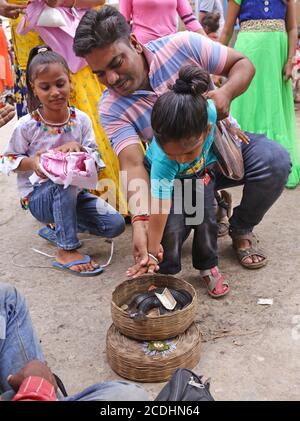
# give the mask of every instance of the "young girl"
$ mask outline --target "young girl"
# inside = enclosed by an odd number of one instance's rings
[[[296,131],[296,127],[291,78],[292,74],[293,58],[296,52],[297,36],[295,1],[291,0],[254,1],[250,0],[229,0],[225,25],[219,41],[227,45],[230,40],[235,22],[239,18],[240,28],[235,46],[236,50],[240,51],[248,57],[256,67],[256,74],[246,92],[234,100],[231,105],[231,113],[238,121],[243,130],[254,133],[261,133],[284,146],[290,154],[292,165],[292,170],[288,178],[287,187],[293,188],[300,184],[300,143]]]
[[[218,40],[218,33],[220,26],[220,14],[218,13],[206,13],[204,17],[202,18],[201,23],[204,30],[209,38],[214,40]]]
[[[155,137],[151,142],[146,154],[145,163],[146,167],[151,167],[150,173],[151,185],[151,212],[149,224],[148,251],[148,272],[155,272],[158,268],[158,258],[161,241],[164,251],[164,259],[160,266],[160,272],[172,274],[178,273],[181,269],[181,251],[183,243],[194,228],[193,251],[193,267],[200,270],[201,277],[206,281],[209,294],[215,298],[225,295],[229,292],[229,286],[218,270],[217,241],[217,227],[214,203],[214,181],[213,168],[217,160],[212,150],[214,128],[216,121],[216,109],[212,100],[206,100],[203,94],[208,90],[209,74],[197,67],[188,65],[182,68],[179,73],[179,77],[169,92],[159,97],[153,108],[151,121]],[[175,213],[174,209],[178,203],[175,191],[172,198],[174,179],[191,179],[194,201],[197,195],[198,183],[204,183],[204,217],[193,225],[188,225],[187,212]],[[173,233],[167,237],[177,245],[177,256],[171,256],[168,250],[170,249],[163,236],[165,229]],[[153,211],[157,209],[171,210],[169,215],[168,211],[164,213]],[[196,198],[196,211],[200,211],[201,207]],[[135,275],[133,268],[128,271],[129,276]],[[187,193],[186,206],[191,200]],[[186,183],[182,182],[183,190]],[[181,194],[180,201],[183,199]]]
[[[40,155],[47,150],[54,149],[63,152],[74,152],[85,151],[89,153],[97,150],[91,122],[88,116],[78,109],[67,107],[70,93],[70,81],[68,65],[62,56],[54,52],[48,47],[37,47],[32,49],[29,56],[26,76],[30,102],[35,108],[27,115],[19,120],[8,146],[4,154],[4,164],[7,168],[7,172],[14,171],[18,173],[18,185],[23,202],[38,221],[45,223],[55,223],[57,250],[57,257],[53,267],[81,276],[91,276],[98,275],[102,271],[98,264],[88,256],[80,254],[76,250],[80,245],[77,235],[77,231],[87,231],[94,235],[112,238],[122,233],[124,229],[124,220],[114,209],[101,199],[74,186],[64,187],[46,179],[39,167]],[[29,179],[34,172],[42,179],[33,186]]]
[[[62,55],[68,64],[72,85],[70,104],[86,113],[92,121],[96,142],[107,165],[98,176],[102,179],[110,179],[116,186],[116,197],[119,208],[126,214],[126,208],[124,198],[120,193],[119,180],[119,162],[100,123],[98,113],[98,103],[105,88],[98,80],[85,60],[77,58],[72,50],[75,31],[80,20],[87,10],[104,4],[106,0],[36,0],[32,1],[24,0],[8,0],[8,3],[17,3],[20,7],[10,17],[10,26],[15,56],[14,70],[15,74],[15,93],[17,113],[19,118],[28,113],[27,100],[27,92],[25,80],[25,75],[28,58],[31,48],[44,44],[50,46],[52,50]],[[66,22],[66,26],[53,27],[37,25],[43,9],[47,4],[63,16]],[[51,237],[51,229],[46,236]]]

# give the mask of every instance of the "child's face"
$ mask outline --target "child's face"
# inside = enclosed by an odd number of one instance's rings
[[[36,75],[32,84],[33,92],[39,99],[44,108],[53,111],[67,107],[70,93],[70,81],[69,76],[66,72],[66,70],[61,63],[53,63],[45,66],[40,66],[41,70],[37,68]]]
[[[169,142],[163,145],[163,149],[166,154],[170,160],[174,160],[181,164],[186,163],[190,163],[194,161],[194,160],[198,158],[202,151],[205,140],[209,134],[212,126],[210,123],[207,129],[198,139],[193,141],[185,140],[173,142]]]

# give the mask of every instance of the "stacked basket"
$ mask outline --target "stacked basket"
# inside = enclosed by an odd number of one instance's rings
[[[111,309],[113,322],[107,333],[107,356],[112,369],[121,376],[131,380],[143,382],[158,382],[168,380],[177,367],[194,368],[200,359],[201,341],[201,335],[194,322],[196,309],[196,293],[193,287],[186,282],[173,276],[161,275],[146,275],[138,278],[127,280],[119,285],[114,291],[112,295]],[[158,316],[148,317],[144,320],[137,320],[130,318],[128,312],[122,309],[123,304],[129,302],[133,295],[147,291],[153,285],[157,287],[167,287],[177,289],[184,289],[192,295],[192,302],[182,309]],[[166,349],[162,352],[152,349],[156,347],[162,346]]]

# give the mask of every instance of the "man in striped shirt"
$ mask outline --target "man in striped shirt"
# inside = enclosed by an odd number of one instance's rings
[[[74,49],[76,54],[85,58],[93,71],[107,88],[99,104],[100,120],[119,159],[121,170],[126,171],[128,187],[130,182],[137,179],[142,180],[149,185],[149,176],[143,165],[144,154],[139,139],[145,142],[150,141],[153,135],[150,120],[152,108],[158,96],[167,91],[169,85],[176,81],[179,69],[184,65],[189,64],[198,65],[212,74],[222,75],[228,78],[226,84],[217,90],[211,90],[206,95],[214,100],[219,120],[228,116],[231,101],[246,90],[254,76],[255,70],[251,62],[239,52],[223,46],[195,33],[183,32],[151,42],[144,46],[139,43],[134,34],[130,34],[128,26],[123,16],[112,7],[106,6],[99,11],[91,10],[84,15],[77,29],[74,41]],[[249,144],[241,145],[246,175],[242,183],[227,179],[221,174],[217,172],[215,183],[217,189],[245,184],[241,204],[235,208],[230,221],[230,234],[240,262],[244,267],[257,268],[266,264],[267,258],[257,246],[252,230],[260,221],[282,192],[290,169],[289,155],[281,146],[261,135],[248,134],[251,140]],[[133,238],[134,256],[139,268],[147,263],[147,217],[135,219],[133,226]],[[168,246],[168,258],[178,258],[177,244],[174,240],[174,229],[164,231],[163,244]],[[150,210],[129,202],[134,193],[128,189],[129,209],[132,215],[148,214]],[[210,242],[203,226],[202,241]]]

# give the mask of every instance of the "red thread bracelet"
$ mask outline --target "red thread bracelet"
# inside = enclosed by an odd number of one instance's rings
[[[149,221],[149,215],[135,215],[134,217],[133,215],[131,222],[132,224],[138,221]]]

